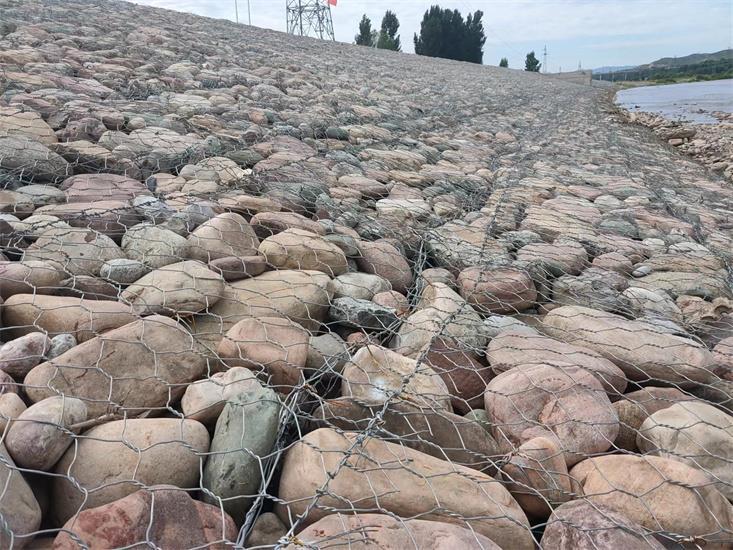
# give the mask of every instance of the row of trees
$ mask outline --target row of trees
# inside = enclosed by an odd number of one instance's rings
[[[436,5],[425,12],[421,23],[420,34],[414,34],[415,54],[478,63],[482,63],[483,49],[486,39],[482,22],[483,11],[478,10],[464,19],[458,10],[443,9]],[[383,17],[379,31],[372,29],[371,20],[364,14],[359,25],[359,32],[355,37],[355,44],[397,51],[401,51],[400,37],[397,33],[399,29],[399,22],[395,14],[388,10]],[[528,53],[525,62],[525,71],[539,72],[541,66],[533,51]],[[508,58],[502,58],[499,67],[508,67]]]
[[[397,51],[401,51],[401,46],[400,37],[397,33],[399,28],[399,22],[395,14],[388,10],[385,14],[382,20],[380,31],[373,30],[371,26],[371,20],[364,14],[359,25],[359,32],[355,37],[355,44],[360,45]]]

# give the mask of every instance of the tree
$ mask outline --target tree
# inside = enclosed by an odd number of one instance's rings
[[[508,68],[508,60],[506,57],[502,57],[499,64],[499,67]]]
[[[422,55],[481,63],[483,56],[483,47],[486,39],[481,19],[483,15],[482,11],[477,11],[473,14],[469,14],[465,21],[458,10],[443,9],[438,6],[432,6],[423,16],[419,36],[414,34],[415,53]]]
[[[539,61],[536,57],[534,51],[530,51],[526,56],[525,67],[525,71],[535,72],[539,72],[541,67],[541,63]]]
[[[359,25],[359,33],[355,37],[355,44],[371,47],[375,45],[375,40],[376,31],[373,31],[371,27],[371,20],[364,13]]]
[[[397,51],[401,51],[401,47],[400,38],[397,34],[399,27],[399,22],[395,14],[391,11],[387,10],[382,20],[381,27],[377,41],[376,47],[382,49],[387,49]]]

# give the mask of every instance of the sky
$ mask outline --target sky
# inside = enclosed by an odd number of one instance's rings
[[[458,9],[463,15],[480,9],[484,13],[483,22],[487,38],[484,50],[484,64],[497,65],[502,57],[507,57],[511,68],[523,68],[526,53],[533,50],[541,61],[543,48],[547,47],[547,66],[551,72],[575,70],[580,63],[583,68],[643,64],[663,57],[712,52],[733,47],[733,0],[473,0],[443,1],[433,0],[373,1],[338,0],[338,5],[331,8],[336,41],[353,42],[362,15],[366,14],[372,21],[372,27],[378,28],[385,11],[389,9],[395,12],[400,22],[400,32],[403,52],[414,53],[413,34],[418,31],[423,14],[433,3],[445,8]],[[138,3],[224,19],[235,20],[235,0],[134,0]],[[285,31],[285,0],[249,0],[252,25],[281,31]],[[248,23],[247,0],[238,0],[239,22]]]

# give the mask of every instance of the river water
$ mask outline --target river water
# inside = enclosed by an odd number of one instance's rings
[[[620,106],[632,112],[639,111],[659,114],[670,120],[681,120],[698,123],[718,123],[717,119],[709,114],[715,111],[733,112],[733,79],[632,88],[617,92],[616,101]]]

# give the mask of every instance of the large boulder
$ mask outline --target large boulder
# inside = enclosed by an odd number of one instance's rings
[[[34,402],[59,394],[80,398],[86,402],[90,418],[104,414],[110,406],[121,408],[131,415],[138,415],[151,408],[169,406],[176,402],[185,389],[185,385],[199,378],[206,369],[206,359],[198,350],[192,337],[186,329],[170,318],[159,316],[150,316],[109,331],[74,347],[56,358],[39,365],[29,372],[24,381],[28,397]]]
[[[168,484],[185,489],[198,488],[201,464],[209,448],[209,436],[205,427],[196,421],[171,418],[147,418],[118,420],[105,423],[86,431],[66,452],[53,470],[57,474],[52,481],[52,520],[58,527],[83,510],[108,504],[133,493],[143,486]]]
[[[3,520],[3,524],[0,530],[0,545],[4,548],[17,548],[22,549],[28,547],[35,533],[41,525],[42,515],[41,508],[30,486],[19,470],[6,450],[5,445],[0,441],[0,483],[3,488],[3,495],[0,499],[0,516]]]
[[[424,287],[414,313],[405,319],[399,330],[390,343],[390,347],[405,355],[415,356],[437,336],[449,337],[467,349],[483,349],[486,344],[486,338],[483,332],[481,318],[471,306],[467,304],[463,298],[444,283],[434,283]]]
[[[137,180],[124,176],[105,173],[103,174],[87,174],[77,175],[66,179],[59,188],[65,191],[66,202],[70,203],[83,202],[114,201],[130,201],[139,196],[150,196],[151,192],[144,184]]]
[[[420,404],[420,406],[441,410],[451,411],[449,390],[441,377],[430,367],[424,363],[419,364],[414,360],[377,345],[369,345],[359,349],[343,369],[341,388],[342,395],[370,401],[385,402],[397,398]]]
[[[209,269],[202,262],[187,260],[162,267],[147,274],[125,289],[119,297],[122,302],[130,304],[135,312],[141,315],[160,314],[172,316],[196,314],[215,304],[223,294],[225,284],[221,275]]]
[[[348,270],[347,260],[344,253],[339,247],[316,234],[305,230],[293,228],[285,230],[262,241],[259,246],[259,251],[266,259],[268,263],[278,269],[300,269],[321,271],[333,277],[343,274]]]
[[[519,312],[532,307],[537,299],[537,291],[531,278],[526,272],[514,269],[486,269],[479,267],[470,267],[460,272],[457,279],[457,284],[463,298],[478,311],[487,314],[498,313],[502,314]]]
[[[570,344],[538,334],[529,334],[524,331],[508,330],[494,337],[487,346],[486,356],[495,373],[505,372],[520,365],[536,364],[571,365],[586,370],[595,375],[606,391],[611,396],[617,396],[623,393],[628,383],[623,372],[613,363],[597,352],[582,346]]]
[[[5,300],[16,294],[54,294],[67,276],[59,264],[42,261],[30,260],[16,262],[0,261],[0,298]]]
[[[369,401],[348,397],[325,400],[312,414],[311,426],[316,427],[334,427],[349,431],[360,432],[369,428],[370,423],[374,423],[370,430],[381,439],[405,445],[421,452],[490,474],[495,472],[494,460],[501,454],[492,436],[477,422],[443,410],[426,408],[406,401],[394,400],[387,405],[378,401]]]
[[[332,513],[351,513],[356,501],[361,512],[384,512],[404,517],[414,517],[468,527],[478,533],[491,538],[500,547],[521,550],[535,548],[526,516],[506,489],[489,476],[468,468],[435,458],[415,450],[374,438],[361,439],[357,434],[340,434],[331,429],[322,428],[306,435],[286,453],[278,493],[281,500],[276,506],[276,512],[285,523],[292,517],[306,513],[304,523],[309,525]],[[315,494],[319,506],[310,506]],[[321,492],[321,487],[327,487],[327,491]]]
[[[121,239],[122,249],[128,258],[141,262],[147,266],[154,269],[182,261],[187,257],[189,244],[187,239],[164,227],[146,224],[139,224],[129,229]]]
[[[647,322],[628,320],[612,313],[576,306],[565,306],[551,310],[544,318],[543,330],[551,336],[559,340],[594,350],[614,363],[622,369],[630,381],[659,381],[684,387],[709,383],[714,379],[712,354],[702,345],[690,339],[671,334]]]
[[[189,257],[206,263],[212,260],[232,256],[250,256],[256,254],[259,245],[259,241],[252,228],[245,218],[233,212],[228,212],[219,215],[203,223],[188,236],[189,250]]]
[[[76,398],[64,396],[53,396],[38,402],[23,411],[12,424],[6,435],[5,443],[8,451],[19,466],[32,470],[49,471],[73,442],[74,425],[87,420],[87,408],[84,402]]]
[[[280,405],[277,395],[272,389],[264,388],[257,384],[250,387],[228,400],[217,422],[210,448],[210,455],[203,469],[202,486],[212,493],[206,493],[206,500],[214,505],[219,503],[239,524],[243,523],[253,499],[260,489],[265,489],[261,466],[261,462],[270,454],[277,439],[278,432]]]
[[[51,342],[47,335],[41,332],[33,332],[31,333],[6,343],[0,349],[0,370],[9,374],[15,378],[23,378],[30,370],[41,362],[45,354],[50,350]]]
[[[650,415],[640,427],[636,439],[639,450],[644,453],[681,461],[707,473],[715,480],[715,486],[728,500],[733,500],[733,417],[710,404],[700,401],[687,401],[673,404]]]
[[[570,471],[570,475],[581,485],[585,500],[600,505],[622,515],[652,532],[663,532],[672,538],[697,538],[705,548],[723,549],[729,547],[731,528],[733,524],[733,506],[715,487],[710,476],[702,471],[675,460],[654,456],[609,455],[583,460]]]
[[[619,513],[602,505],[579,499],[561,505],[553,511],[545,529],[540,544],[544,550],[597,550],[601,548],[616,549],[629,549],[664,550],[664,546],[653,537],[646,529]]]
[[[35,212],[37,215],[52,216],[66,223],[72,227],[87,229],[98,232],[119,241],[128,228],[140,223],[141,217],[137,210],[127,201],[96,201],[94,202],[77,202],[65,204],[54,204],[38,208]]]
[[[105,300],[90,300],[81,298],[25,294],[17,294],[10,297],[4,304],[2,310],[2,323],[8,338],[14,339],[38,331],[46,332],[50,338],[60,334],[71,334],[81,343],[107,330],[114,329],[131,322],[138,318],[130,306],[118,302]]]
[[[282,391],[288,391],[301,382],[301,374],[306,364],[310,333],[299,324],[289,319],[280,317],[262,317],[244,319],[235,324],[226,334],[219,344],[217,354],[228,367],[244,367],[267,374],[272,384]]]
[[[330,276],[318,271],[280,270],[268,272],[253,278],[237,281],[226,285],[220,300],[209,309],[208,314],[197,317],[194,327],[194,332],[200,341],[215,350],[223,335],[238,322],[246,318],[279,316],[291,319],[309,330],[316,330],[326,318],[333,292],[330,283]]]
[[[327,516],[302,530],[298,535],[299,544],[291,544],[283,547],[287,550],[295,550],[303,544],[321,548],[333,545],[362,550],[402,550],[413,547],[425,550],[447,550],[480,548],[484,550],[501,550],[499,546],[488,537],[458,525],[441,522],[416,519],[402,519],[383,514],[360,513],[356,515],[335,514]]]
[[[39,182],[57,181],[71,174],[71,167],[61,156],[53,152],[43,144],[39,142],[24,136],[0,136],[0,168],[24,174],[24,177]]]
[[[393,246],[385,241],[374,242],[358,241],[358,247],[360,255],[356,260],[359,271],[378,275],[389,281],[393,289],[405,295],[413,283],[413,276],[409,265],[403,255]]]
[[[35,242],[26,249],[23,260],[39,260],[53,263],[71,275],[87,275],[98,276],[102,266],[106,261],[125,257],[124,253],[120,248],[110,237],[90,229],[78,228],[50,228],[42,233]]]
[[[497,376],[487,386],[485,394],[485,406],[493,435],[505,452],[510,452],[536,436],[556,437],[567,464],[572,466],[589,454],[606,451],[612,444],[618,432],[618,418],[600,382],[588,371],[571,365],[535,363],[516,367]]]
[[[53,549],[58,550],[76,550],[80,543],[90,548],[118,548],[152,544],[159,548],[184,547],[189,548],[200,547],[214,550],[224,550],[227,545],[222,541],[235,541],[237,537],[236,525],[230,516],[222,512],[220,508],[193,499],[187,492],[168,486],[159,486],[140,490],[107,504],[82,511],[78,516],[69,520],[55,538]]]

